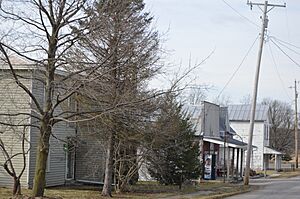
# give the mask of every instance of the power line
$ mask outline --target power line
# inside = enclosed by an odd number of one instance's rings
[[[277,63],[276,63],[275,59],[270,43],[268,43],[269,49],[269,51],[271,55],[272,60],[274,64],[274,67],[279,79],[280,79],[281,84],[283,88],[283,89],[290,100],[293,100],[288,93],[285,85],[282,78],[281,77],[279,72]]]
[[[300,64],[298,63],[290,56],[275,42],[271,37],[270,40],[283,54],[290,59],[293,63],[299,67],[300,67]]]
[[[300,53],[291,48],[286,45],[279,42],[278,43],[278,44],[284,46],[285,47],[296,54],[300,55]]]
[[[286,24],[286,25],[288,37],[289,42],[290,40],[290,30],[289,26],[288,13],[288,8],[285,9]]]
[[[242,14],[227,2],[228,1],[222,0],[223,4],[224,3],[236,13],[245,20],[252,24],[253,25],[259,28],[261,27],[254,22]]]
[[[288,45],[295,48],[300,49],[300,47],[297,46],[288,42],[282,40],[277,38],[278,37],[272,36],[269,37],[274,39],[275,39],[275,40],[283,45],[283,44]]]
[[[277,41],[279,45],[280,45],[295,53],[296,54],[300,55],[300,53],[297,51],[291,48],[285,44],[278,41]]]
[[[259,37],[258,35],[256,38],[249,49],[248,50],[246,54],[239,65],[238,66],[227,82],[218,95],[217,95],[216,99],[217,101],[225,89],[233,79],[236,74],[241,67],[244,62],[252,49],[256,42]]]

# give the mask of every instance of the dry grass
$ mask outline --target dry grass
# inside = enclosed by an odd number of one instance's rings
[[[295,171],[284,171],[280,172],[274,171],[267,171],[267,174],[270,175],[271,178],[288,178],[295,177],[300,175],[300,169],[296,169]],[[278,174],[279,175],[274,175],[274,174]],[[274,176],[271,175],[273,174]]]
[[[211,194],[204,196],[206,195],[200,195],[192,198],[195,199],[218,199],[235,195],[251,191],[254,187],[252,186],[246,186],[234,184],[225,184],[224,186],[220,186],[215,188],[215,191]]]
[[[226,189],[220,190],[219,193],[215,193],[207,196],[202,196],[196,197],[193,199],[219,199],[232,196],[235,195],[242,194],[240,193],[245,193],[257,188],[258,187],[250,186],[246,186],[239,185],[232,187],[229,190],[228,188]]]
[[[266,172],[267,176],[269,176],[271,178],[286,178],[295,177],[300,175],[300,169],[294,169],[296,170],[288,169],[283,169],[283,170],[279,172],[274,170],[267,170]],[[264,172],[265,171],[258,171],[257,174],[262,174],[263,176]]]
[[[157,183],[148,183],[143,182],[129,188],[130,191],[127,193],[117,194],[113,194],[114,198],[127,199],[139,199],[165,198],[172,197],[176,196],[176,198],[212,198],[228,194],[234,194],[244,192],[249,190],[249,187],[245,187],[241,185],[231,184],[225,184],[218,182],[206,182],[199,185],[194,185],[184,186],[180,191],[177,186],[164,186]],[[84,186],[74,186],[72,187],[60,187],[50,188],[45,190],[45,196],[52,198],[75,199],[105,199],[100,194],[100,187]],[[7,188],[0,188],[0,198],[3,199],[7,198],[11,198],[11,190]],[[26,196],[30,196],[32,190],[24,189],[23,188],[22,193]],[[208,191],[212,191],[208,195],[203,193]]]
[[[106,197],[102,197],[100,191],[92,190],[79,190],[71,189],[67,187],[62,187],[60,188],[54,188],[46,189],[45,193],[46,194],[44,195],[50,198],[77,199],[103,199]],[[160,197],[164,197],[164,194],[156,194],[130,193],[126,193],[124,194],[113,194],[114,198],[118,198],[122,199],[131,198],[133,199],[138,198],[143,198],[147,199]],[[0,188],[0,198],[2,199],[11,198],[11,190],[6,188]],[[31,190],[25,189],[23,189],[22,192],[24,196],[30,196],[31,194]],[[167,193],[166,196],[168,196]]]

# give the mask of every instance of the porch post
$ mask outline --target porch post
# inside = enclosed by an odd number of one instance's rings
[[[239,172],[239,153],[240,149],[238,148],[237,147],[237,152],[236,165],[236,177],[238,180]]]
[[[230,164],[231,166],[230,159],[230,147],[227,147],[227,162],[226,160],[227,164],[227,179],[231,178],[230,177]]]
[[[278,156],[279,155],[275,154],[275,170],[278,171]]]
[[[234,176],[234,164],[235,152],[235,148],[232,148],[232,154],[231,167],[231,174],[233,178]]]
[[[278,163],[279,163],[278,168],[279,170],[283,169],[281,168],[282,162],[282,155],[279,155],[278,158]]]
[[[244,155],[244,151],[245,150],[241,149],[241,154],[240,167],[240,176],[243,177],[243,167]]]

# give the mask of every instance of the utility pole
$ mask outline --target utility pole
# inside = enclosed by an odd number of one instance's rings
[[[258,56],[257,63],[256,72],[255,76],[253,93],[252,98],[251,107],[250,124],[248,141],[247,150],[246,163],[244,181],[244,185],[249,185],[250,168],[250,164],[252,148],[253,133],[255,117],[257,96],[258,86],[260,68],[262,55],[264,40],[265,36],[265,32],[267,28],[268,24],[268,20],[267,13],[276,7],[284,7],[287,5],[281,5],[269,4],[267,0],[263,3],[253,3],[248,1],[247,4],[250,6],[251,10],[253,6],[257,6],[260,8],[259,9],[263,11],[262,24],[261,32],[260,37],[261,35],[260,42]],[[269,9],[268,11],[268,7],[272,7]],[[263,9],[260,7],[263,6]]]
[[[297,89],[297,82],[295,79],[295,86],[294,84],[295,94],[295,167],[298,168],[298,118],[297,103],[298,94]]]

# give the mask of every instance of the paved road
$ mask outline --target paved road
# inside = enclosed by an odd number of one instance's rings
[[[238,195],[231,197],[226,198],[229,199],[300,199],[300,176],[297,177],[285,179],[259,179],[253,180],[252,179],[251,184],[256,185],[261,185],[263,186],[259,189],[248,193]]]

